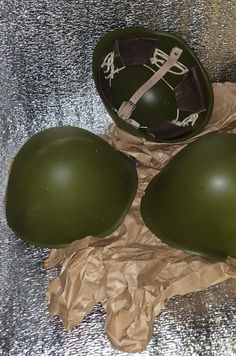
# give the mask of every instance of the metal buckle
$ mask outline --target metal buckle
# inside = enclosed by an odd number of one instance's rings
[[[129,100],[130,101],[124,101],[121,105],[117,112],[119,117],[124,120],[128,120],[130,118],[131,114],[134,110],[136,107],[136,106],[133,102]]]

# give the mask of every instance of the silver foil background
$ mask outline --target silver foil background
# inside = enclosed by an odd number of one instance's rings
[[[79,327],[70,332],[65,332],[59,319],[47,315],[47,305],[45,297],[45,289],[49,281],[57,274],[56,270],[47,272],[42,269],[42,263],[48,254],[48,250],[34,248],[17,239],[6,225],[3,199],[5,192],[8,168],[11,160],[24,142],[36,132],[47,127],[67,124],[80,126],[97,133],[104,133],[111,121],[106,113],[93,83],[91,67],[93,49],[100,37],[110,30],[130,25],[141,26],[153,29],[175,32],[185,38],[201,60],[208,72],[212,81],[235,81],[236,77],[235,57],[236,49],[236,0],[162,0],[111,1],[85,0],[0,0],[0,191],[1,195],[0,232],[0,355],[25,355],[29,356],[44,355],[62,356],[66,355],[97,356],[129,355],[112,349],[105,334],[104,313],[99,304]],[[210,288],[205,291],[171,299],[156,321],[154,334],[148,349],[139,355],[185,356],[190,355],[236,355],[236,281],[228,281],[223,284]]]

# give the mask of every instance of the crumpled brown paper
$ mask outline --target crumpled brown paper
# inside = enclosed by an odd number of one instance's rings
[[[44,265],[47,269],[61,264],[61,273],[49,285],[47,291],[47,297],[49,301],[49,312],[60,317],[66,329],[70,329],[78,325],[97,303],[101,302],[106,311],[106,326],[107,334],[113,346],[118,349],[130,352],[142,351],[147,345],[151,337],[155,317],[164,306],[166,300],[175,295],[183,295],[190,292],[201,290],[232,277],[236,278],[236,260],[229,258],[224,262],[211,262],[204,259],[170,247],[163,243],[152,234],[143,223],[139,208],[140,200],[147,184],[169,160],[174,155],[186,144],[166,145],[152,143],[131,135],[119,129],[114,125],[110,126],[110,136],[106,139],[119,150],[132,155],[141,162],[138,169],[139,181],[138,192],[129,212],[121,226],[109,237],[101,239],[90,236],[74,242],[64,249],[52,250]],[[215,98],[214,112],[210,122],[204,131],[200,135],[213,131],[233,131],[236,126],[236,84],[226,83],[222,84],[218,83],[213,85]]]

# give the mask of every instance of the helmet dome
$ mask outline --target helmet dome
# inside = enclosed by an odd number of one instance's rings
[[[236,151],[236,134],[223,133],[221,134],[212,134],[198,139],[188,145],[175,155],[148,185],[141,202],[141,213],[145,223],[153,233],[166,243],[178,248],[208,257],[223,259],[228,255],[236,258],[236,221],[235,217],[236,207],[236,167],[235,163]]]
[[[94,78],[98,92],[108,112],[119,127],[133,134],[141,136],[151,141],[171,143],[185,140],[195,135],[201,131],[209,120],[212,112],[213,102],[212,87],[207,74],[199,60],[185,41],[173,34],[132,27],[113,31],[104,36],[98,43],[93,53],[93,70]]]
[[[45,130],[35,135],[25,143],[16,156],[11,167],[6,196],[6,213],[8,224],[19,237],[33,244],[45,247],[59,247],[89,235],[100,237],[110,234],[121,224],[134,198],[137,187],[137,176],[135,162],[123,154],[117,151],[100,137],[86,130],[75,127],[58,127]]]

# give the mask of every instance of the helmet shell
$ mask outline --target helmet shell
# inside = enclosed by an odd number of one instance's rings
[[[74,127],[58,127],[45,130],[35,135],[24,144],[13,161],[8,182],[6,198],[6,213],[8,224],[19,237],[30,243],[44,247],[59,247],[86,236],[91,235],[99,237],[106,236],[115,230],[122,222],[134,198],[137,187],[137,176],[135,162],[128,157],[116,150],[101,138],[86,130]]]
[[[100,39],[94,51],[93,58],[93,75],[98,92],[109,114],[119,127],[131,133],[152,141],[170,143],[183,141],[199,133],[204,127],[211,117],[213,105],[213,95],[211,83],[203,66],[186,42],[182,39],[171,33],[155,31],[142,28],[131,27],[112,31]],[[119,109],[123,102],[128,101],[138,88],[157,72],[169,57],[171,50],[176,47],[183,51],[176,64],[150,89],[144,94],[136,104],[131,116],[140,127],[136,128],[128,121],[121,118],[118,114]],[[188,118],[193,119],[191,125],[184,124]],[[177,121],[177,125],[172,123]],[[156,129],[160,132],[156,134]]]
[[[141,212],[144,222],[153,233],[169,245],[197,254],[217,259],[223,259],[228,255],[236,257],[236,167],[235,163],[236,151],[236,135],[227,133],[207,135],[191,143],[174,156],[154,179],[150,183],[147,187],[141,202]]]

